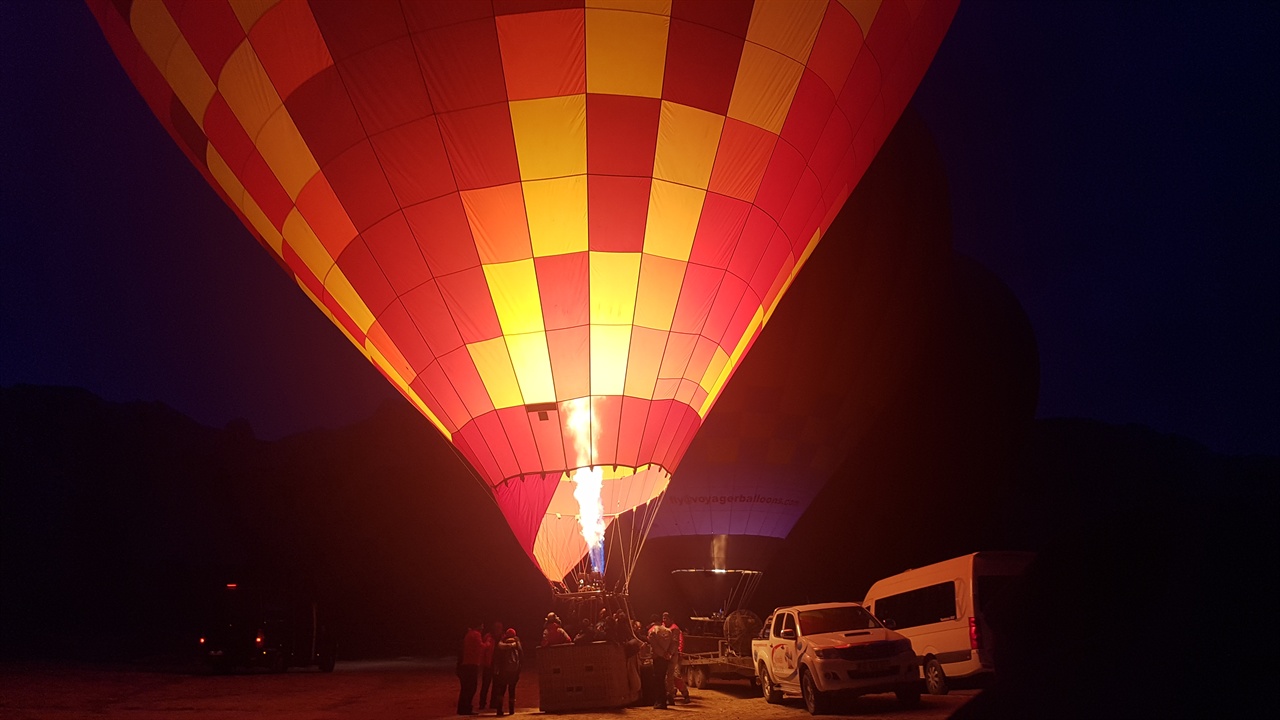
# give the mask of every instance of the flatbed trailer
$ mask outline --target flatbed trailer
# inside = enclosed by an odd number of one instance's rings
[[[709,680],[716,677],[733,679],[742,678],[757,680],[751,657],[737,654],[726,640],[720,638],[717,651],[689,653],[681,653],[681,667],[687,684],[698,689],[705,688]]]

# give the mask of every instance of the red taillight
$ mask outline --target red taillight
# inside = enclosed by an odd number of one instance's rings
[[[255,637],[255,647],[260,648],[264,647],[264,633],[260,630]]]
[[[975,617],[969,617],[969,634],[971,650],[975,650],[979,649],[981,639],[979,630],[976,619]]]
[[[198,642],[200,643],[198,644],[204,644],[206,641],[204,637],[200,637]]]

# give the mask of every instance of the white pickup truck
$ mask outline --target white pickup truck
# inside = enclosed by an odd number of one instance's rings
[[[787,695],[801,695],[809,712],[814,715],[826,713],[836,695],[851,697],[870,693],[895,692],[900,702],[906,705],[918,704],[922,690],[917,657],[909,640],[884,626],[857,603],[828,603],[778,607],[765,622],[759,638],[752,641],[753,660],[766,700],[777,704]]]

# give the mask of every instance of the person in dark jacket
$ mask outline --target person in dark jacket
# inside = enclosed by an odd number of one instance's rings
[[[480,630],[483,623],[477,623],[469,627],[463,638],[458,660],[457,673],[460,680],[460,692],[458,700],[457,713],[461,715],[474,715],[473,702],[477,687],[477,680],[481,658],[481,637]]]
[[[501,639],[505,628],[501,622],[494,622],[489,630],[485,630],[482,635],[480,667],[480,691],[477,706],[480,710],[491,706],[489,695],[490,688],[493,677],[493,654],[495,646]]]
[[[502,701],[504,692],[508,695],[508,714],[514,714],[516,686],[519,678],[522,659],[522,646],[514,628],[508,628],[505,632],[502,640],[495,646],[493,659],[494,679],[492,705],[499,717],[503,715]]]

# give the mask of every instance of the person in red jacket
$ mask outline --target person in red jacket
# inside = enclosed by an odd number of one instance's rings
[[[560,644],[568,644],[573,642],[572,638],[568,634],[561,625],[560,619],[556,613],[552,612],[546,616],[541,644],[542,647]]]
[[[461,684],[457,710],[458,715],[475,715],[472,705],[477,687],[477,679],[481,657],[481,647],[482,643],[480,631],[482,624],[478,622],[468,628],[463,638],[458,660],[457,673]]]

